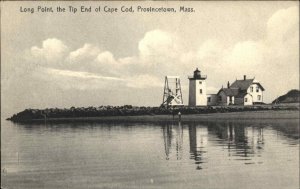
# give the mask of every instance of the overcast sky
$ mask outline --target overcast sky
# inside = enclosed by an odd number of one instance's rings
[[[18,112],[26,108],[71,107],[133,104],[131,105],[158,106],[162,103],[164,75],[176,75],[181,76],[184,104],[188,103],[188,77],[197,66],[207,77],[207,87],[209,93],[216,93],[222,85],[226,86],[227,81],[232,82],[246,75],[261,82],[265,89],[264,100],[268,102],[292,89],[299,89],[299,2],[284,2],[280,1],[264,2],[247,2],[243,1],[233,2],[194,2],[68,2],[1,2],[1,87],[2,115],[8,115]],[[192,13],[117,13],[113,14],[105,13],[20,13],[20,7],[35,7],[39,6],[62,6],[66,7],[70,5],[77,7],[83,5],[95,7],[108,5],[112,7],[131,6],[177,7],[182,6],[193,7],[196,11]]]

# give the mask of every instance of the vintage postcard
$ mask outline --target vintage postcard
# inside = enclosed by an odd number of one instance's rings
[[[299,34],[299,1],[1,1],[1,189],[104,188],[132,189],[136,188],[187,189],[201,188],[210,189],[284,189],[299,189]]]

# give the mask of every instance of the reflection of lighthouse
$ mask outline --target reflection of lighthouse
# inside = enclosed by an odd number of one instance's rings
[[[198,164],[197,169],[201,169],[203,168],[199,165],[203,163],[204,163],[203,160],[204,147],[203,144],[204,146],[206,142],[204,138],[203,137],[205,136],[200,135],[200,143],[197,139],[197,129],[195,125],[189,125],[189,133],[190,151],[190,157],[195,160],[195,164]],[[202,130],[201,132],[201,129],[199,134],[200,134],[204,131]],[[201,146],[198,146],[199,142]]]

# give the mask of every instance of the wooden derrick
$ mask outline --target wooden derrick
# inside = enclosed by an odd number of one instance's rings
[[[162,106],[166,107],[173,106],[182,106],[183,104],[182,94],[180,80],[179,76],[165,76],[165,83],[164,88],[163,101],[161,105]]]

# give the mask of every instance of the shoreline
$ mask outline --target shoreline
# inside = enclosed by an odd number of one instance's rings
[[[222,121],[226,120],[231,121],[246,121],[261,120],[288,119],[299,120],[300,116],[298,110],[284,110],[278,111],[271,110],[267,111],[254,111],[232,112],[218,113],[196,114],[181,114],[181,122],[209,121]],[[179,121],[179,116],[177,115],[174,116],[174,120],[172,115],[134,115],[132,116],[107,116],[89,117],[55,118],[39,119],[21,120],[15,123],[43,123],[47,122],[52,123],[77,122],[137,122],[141,123],[146,122],[168,122]]]
[[[182,120],[190,121],[191,120],[201,120],[207,118],[219,119],[225,115],[229,115],[235,119],[240,119],[240,115],[242,116],[246,114],[249,117],[250,112],[269,112],[300,111],[300,103],[292,103],[294,104],[271,105],[240,106],[201,106],[195,107],[183,106],[170,108],[166,107],[147,107],[141,106],[141,107],[129,105],[119,106],[110,106],[88,107],[72,107],[68,109],[66,108],[61,109],[57,108],[35,109],[26,109],[6,119],[16,123],[25,122],[33,122],[44,121],[46,120],[50,122],[67,121],[113,121],[120,120],[129,121],[133,120],[144,121],[172,121],[180,112],[182,116]],[[265,118],[265,116],[256,115],[254,118],[258,117]],[[266,117],[276,118],[277,116],[272,115]],[[266,115],[271,113],[262,113]],[[228,120],[230,118],[224,117]],[[239,115],[235,117],[234,115]]]

